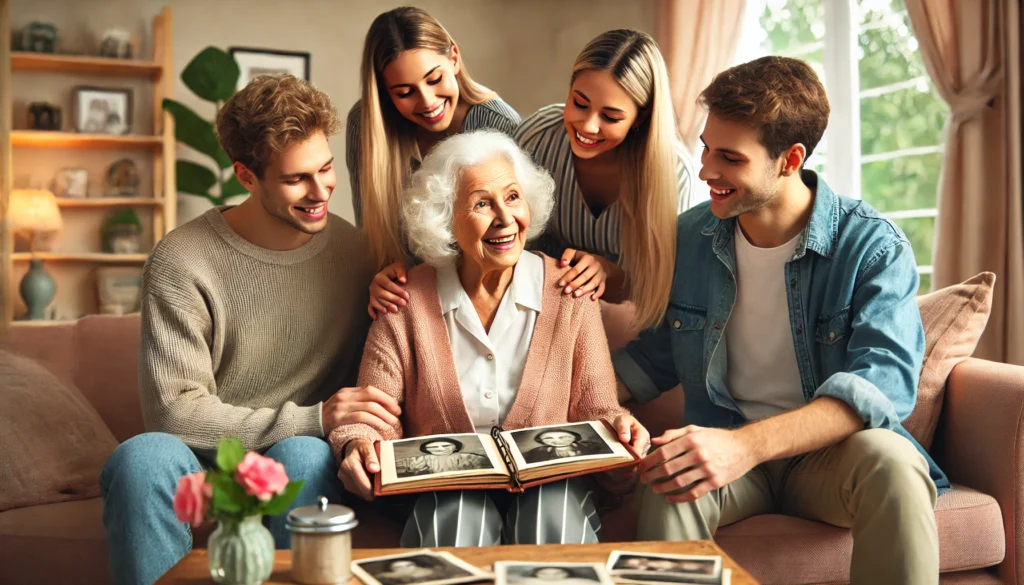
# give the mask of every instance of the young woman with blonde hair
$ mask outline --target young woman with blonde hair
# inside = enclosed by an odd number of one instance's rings
[[[698,178],[679,140],[670,99],[667,71],[658,46],[648,33],[622,29],[605,32],[587,44],[575,61],[566,103],[545,106],[520,124],[515,137],[522,148],[551,173],[556,182],[556,205],[544,234],[535,247],[560,260],[561,266],[573,265],[558,284],[577,296],[588,293],[615,303],[628,300],[634,304],[633,326],[643,331],[660,323],[667,308],[674,270],[677,215],[689,207]]]
[[[379,272],[371,285],[370,313],[372,317],[405,305],[408,297],[401,284],[405,282],[406,262],[411,260],[402,234],[399,201],[409,178],[427,152],[435,143],[450,135],[485,128],[495,129],[511,135],[521,120],[518,113],[491,91],[472,79],[456,43],[439,22],[421,9],[402,6],[381,14],[373,21],[365,39],[361,72],[361,98],[348,113],[346,137],[346,162],[349,172],[356,222],[368,234]]]

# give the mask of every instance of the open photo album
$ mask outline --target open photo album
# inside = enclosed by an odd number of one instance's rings
[[[623,443],[608,421],[589,421],[527,428],[508,431],[495,427],[490,435],[479,433],[436,435],[390,441],[378,441],[375,446],[382,471],[375,476],[374,493],[379,496],[395,494],[456,489],[504,489],[511,492],[521,492],[530,487],[574,476],[606,471],[635,464],[641,457]]]

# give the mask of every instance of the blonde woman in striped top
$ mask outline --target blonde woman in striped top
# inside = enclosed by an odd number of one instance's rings
[[[571,266],[559,283],[567,294],[586,294],[612,302],[631,301],[634,306],[634,326],[642,330],[659,324],[667,307],[675,262],[676,216],[689,207],[697,178],[693,166],[682,149],[675,125],[665,64],[654,40],[646,33],[629,30],[612,30],[597,37],[586,46],[575,61],[566,103],[546,106],[522,122],[515,134],[518,144],[553,175],[556,183],[556,204],[546,231],[534,247],[560,260],[560,266]]]
[[[399,201],[410,176],[433,145],[449,135],[487,128],[512,134],[520,121],[519,115],[493,92],[472,79],[456,43],[439,22],[421,9],[403,6],[381,14],[372,23],[366,37],[362,61],[362,97],[352,108],[347,118],[346,157],[357,224],[367,232],[378,270],[371,286],[369,312],[372,317],[407,304],[408,296],[403,287],[406,277],[406,262],[411,261],[401,230]]]

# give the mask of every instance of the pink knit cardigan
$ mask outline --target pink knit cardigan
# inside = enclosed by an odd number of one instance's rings
[[[378,318],[369,331],[359,372],[359,386],[372,385],[391,395],[402,405],[404,425],[352,424],[337,428],[328,436],[336,458],[340,459],[342,446],[352,439],[387,440],[447,433],[473,433],[474,427],[464,402],[438,294],[435,268],[421,264],[408,272],[406,289],[410,298],[407,306]],[[553,259],[544,255],[544,291],[541,311],[537,317],[520,387],[502,426],[507,430],[534,426],[608,418],[609,422],[625,410],[617,402],[616,383],[599,305],[586,295],[579,298],[563,295],[557,281],[563,272]]]

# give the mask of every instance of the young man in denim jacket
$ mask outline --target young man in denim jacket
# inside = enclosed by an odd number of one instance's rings
[[[686,397],[683,428],[671,430],[652,442],[659,447],[641,462],[640,540],[711,539],[718,528],[758,514],[784,513],[853,529],[851,584],[938,582],[938,541],[933,509],[937,491],[949,488],[948,479],[901,425],[914,407],[925,342],[916,296],[919,284],[913,252],[903,232],[865,203],[835,195],[817,174],[802,167],[824,133],[830,109],[822,82],[803,61],[768,56],[720,73],[699,97],[708,112],[700,177],[711,187],[711,200],[679,217],[676,273],[665,320],[614,355],[621,399],[645,402],[681,383]]]

